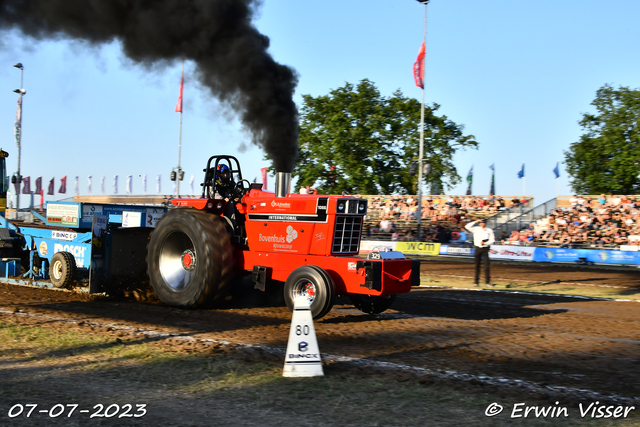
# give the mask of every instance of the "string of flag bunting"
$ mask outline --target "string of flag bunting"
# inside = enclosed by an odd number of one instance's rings
[[[32,191],[31,176],[22,176],[22,183],[16,182],[14,184],[15,194],[21,194],[28,195],[32,194],[44,196],[45,190],[43,186],[43,177],[36,177]],[[67,194],[67,188],[68,176],[64,176],[58,180],[60,185],[56,185],[56,177],[52,178],[49,182],[46,190],[46,194],[52,196],[56,194],[57,187],[57,194]],[[124,190],[126,194],[133,194],[133,175],[127,175]],[[119,194],[119,176],[114,174],[111,189],[113,194]],[[148,175],[140,175],[143,194],[148,194]],[[93,176],[89,175],[87,178],[86,194],[93,195]],[[156,174],[156,194],[162,194],[162,174]],[[74,194],[79,195],[81,191],[80,184],[80,176],[74,176]],[[192,174],[189,181],[190,194],[196,194],[195,181],[195,175]],[[263,188],[267,188],[267,168],[261,168],[261,175]],[[106,194],[106,186],[107,176],[102,176],[100,180],[100,188],[101,194]]]

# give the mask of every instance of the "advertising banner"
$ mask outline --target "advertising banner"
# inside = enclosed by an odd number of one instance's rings
[[[79,205],[75,203],[54,203],[48,202],[46,210],[47,225],[55,225],[71,227],[78,227],[80,215],[79,209]]]
[[[589,250],[583,249],[571,249],[549,248],[541,248],[536,249],[533,259],[533,261],[540,262],[569,262],[571,263],[576,261],[580,258],[586,258]]]
[[[52,230],[51,233],[51,238],[53,239],[71,241],[75,240],[78,236],[78,234],[74,232],[63,231],[57,230]]]
[[[596,250],[587,250],[587,260],[596,263],[603,263],[620,264],[635,265],[640,264],[640,253],[633,251]]]
[[[57,240],[36,238],[34,240],[40,257],[50,259],[56,252],[69,252],[74,256],[77,268],[89,268],[91,257],[91,243],[82,243],[66,242]]]
[[[490,259],[502,259],[522,261],[532,261],[534,257],[534,253],[536,248],[532,247],[502,246],[504,245],[492,245],[489,250],[489,255]]]
[[[545,262],[567,262],[572,263],[578,261],[581,257],[591,262],[598,263],[636,265],[640,264],[640,252],[634,251],[621,251],[609,250],[587,249],[572,249],[550,248],[537,248],[532,261]]]
[[[475,252],[474,247],[464,247],[449,245],[440,245],[440,255],[459,256],[473,256]]]
[[[533,247],[494,245],[490,249],[489,254],[491,259],[502,260],[545,262],[574,263],[581,258],[594,263],[634,265],[640,265],[640,251],[634,250],[637,246],[630,250],[607,250]],[[462,247],[454,245],[442,245],[438,243],[416,242],[370,241],[362,241],[360,245],[360,253],[368,253],[373,250],[384,251],[398,251],[405,254],[422,255],[474,256],[475,251],[473,247]]]
[[[405,254],[424,255],[439,255],[440,251],[440,243],[413,242],[396,242],[396,250],[401,252]]]
[[[97,215],[103,215],[108,217],[110,215],[124,215],[125,211],[131,214],[140,213],[140,217],[137,220],[137,225],[129,224],[129,226],[140,227],[155,227],[155,225],[160,218],[167,210],[166,208],[125,205],[98,204],[82,203],[82,214],[80,220],[80,227],[87,228],[92,228],[92,216]],[[135,220],[132,216],[130,219]]]
[[[139,227],[143,226],[142,213],[140,212],[129,212],[125,211],[122,215],[122,225],[124,228]]]
[[[391,241],[367,241],[363,240],[360,244],[360,253],[368,253],[373,250],[382,251],[395,251],[397,242]]]

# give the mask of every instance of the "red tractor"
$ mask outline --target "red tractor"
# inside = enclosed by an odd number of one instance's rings
[[[212,156],[207,162],[201,199],[173,199],[174,208],[164,215],[151,235],[147,259],[149,278],[157,297],[166,304],[183,307],[199,307],[209,305],[226,297],[238,274],[251,274],[256,288],[263,291],[273,282],[284,282],[284,300],[291,311],[296,296],[306,295],[309,299],[313,317],[320,318],[330,311],[337,295],[348,295],[355,306],[364,313],[381,313],[392,305],[396,294],[409,292],[412,285],[419,285],[419,261],[390,256],[384,253],[377,254],[377,259],[363,259],[358,256],[367,201],[348,196],[332,196],[288,194],[291,174],[277,172],[276,193],[262,191],[262,184],[250,183],[242,178],[239,162],[234,156]]]

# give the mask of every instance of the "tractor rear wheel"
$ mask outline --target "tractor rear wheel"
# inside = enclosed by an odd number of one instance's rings
[[[164,303],[173,306],[193,308],[207,306],[225,298],[228,285],[233,275],[233,252],[229,234],[219,217],[191,208],[175,208],[166,213],[158,223],[150,238],[147,257],[148,275],[156,296]]]
[[[49,267],[49,274],[51,282],[54,286],[59,288],[68,287],[74,280],[76,272],[76,265],[74,256],[70,252],[66,252],[58,252],[53,255]]]
[[[323,269],[314,265],[304,265],[294,270],[287,279],[284,286],[284,297],[286,304],[290,311],[293,311],[296,296],[308,296],[310,307],[313,318],[316,319],[323,317],[330,311],[334,304],[336,295],[333,282],[327,272]]]
[[[353,305],[359,310],[368,314],[376,314],[381,313],[390,308],[396,297],[396,295],[390,295],[374,296],[359,294],[349,294],[349,297]]]

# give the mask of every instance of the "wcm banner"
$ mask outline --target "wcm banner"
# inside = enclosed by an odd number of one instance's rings
[[[424,255],[439,255],[441,243],[415,242],[396,242],[396,250],[405,254]]]

